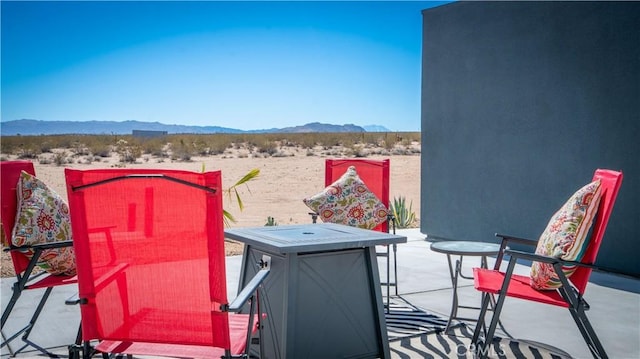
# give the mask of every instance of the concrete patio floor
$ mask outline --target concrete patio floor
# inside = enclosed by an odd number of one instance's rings
[[[594,273],[585,296],[591,307],[587,314],[610,358],[623,359],[640,359],[640,280],[599,273]],[[448,318],[452,299],[452,287],[445,255],[429,250],[430,243],[417,228],[397,231],[409,238],[409,242],[398,246],[399,293],[412,304]],[[542,343],[560,349],[575,358],[592,358],[590,353],[571,317],[566,309],[508,298],[505,304],[501,318],[506,330],[515,338]],[[31,335],[32,339],[47,348],[58,348],[55,352],[64,354],[66,345],[74,341],[79,322],[79,312],[77,307],[64,305],[64,300],[75,294],[75,287],[71,285],[54,290],[43,313]],[[40,299],[41,291],[27,291],[19,301],[3,332],[10,333],[29,317],[28,310]],[[459,291],[460,305],[477,305],[481,299],[471,280],[461,280]],[[241,256],[227,257],[229,297],[233,299],[238,284]],[[11,294],[11,288],[14,278],[2,278],[1,283],[1,297],[3,310]],[[465,257],[463,271],[469,275],[472,267],[479,265],[479,257]],[[458,314],[465,317],[477,317],[477,311],[461,309]],[[529,267],[520,264],[515,272],[527,274]],[[35,357],[37,352],[20,353],[19,358]],[[1,358],[10,358],[6,346],[1,350]],[[17,340],[12,347],[17,347]],[[489,265],[494,262],[490,258]]]

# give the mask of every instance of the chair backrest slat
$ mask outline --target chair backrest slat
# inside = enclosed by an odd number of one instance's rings
[[[615,202],[622,182],[623,176],[622,172],[603,169],[596,169],[592,180],[601,179],[601,188],[602,194],[598,210],[591,229],[591,235],[587,249],[581,261],[583,263],[594,264]],[[592,270],[584,267],[579,267],[573,274],[570,279],[580,293],[584,293]]]
[[[123,169],[85,170],[65,169],[77,265],[79,296],[87,302],[81,305],[83,340],[91,339],[211,346],[228,349],[230,345],[227,313],[221,310],[221,305],[228,304],[227,297],[222,210],[221,175],[219,171],[200,173],[176,170]],[[203,190],[201,186],[216,189],[215,193]],[[110,180],[118,177],[125,178],[116,181]]]
[[[340,178],[347,170],[351,166],[355,166],[357,174],[366,185],[380,200],[389,209],[390,159],[379,160],[363,159],[327,159],[325,163],[325,186],[328,186]],[[384,232],[388,232],[388,222],[384,222],[373,229]]]

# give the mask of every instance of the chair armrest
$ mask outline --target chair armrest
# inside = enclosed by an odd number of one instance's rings
[[[245,304],[249,299],[254,294],[270,272],[270,270],[268,267],[260,270],[256,274],[251,280],[242,290],[232,302],[228,307],[228,311],[233,312],[239,312]]]
[[[396,218],[394,214],[392,213],[388,213],[387,216],[388,227],[390,227],[391,231],[392,234],[396,234]],[[395,247],[395,244],[394,245]]]
[[[541,262],[551,264],[562,262],[560,258],[545,256],[529,252],[522,251],[509,249],[505,249],[504,254],[509,256],[515,259],[522,259]]]
[[[82,300],[79,297],[79,293],[75,293],[74,295],[66,299],[65,302],[66,305],[76,305],[81,304]]]
[[[515,242],[532,246],[536,246],[537,245],[537,241],[529,239],[512,236],[498,233],[496,233],[495,236],[501,238],[503,242]]]
[[[590,268],[594,270],[606,270],[595,265],[576,261],[572,261],[564,260],[560,258],[550,257],[528,252],[506,249],[505,254],[509,255],[514,258],[520,258],[528,260],[546,263],[554,265],[554,264],[558,263],[564,266],[577,266],[581,267]]]
[[[312,218],[312,222],[313,224],[317,223],[317,219],[319,215],[318,213],[314,212],[308,212],[308,213],[311,217]]]
[[[17,246],[11,245],[3,249],[5,252],[14,251],[23,251],[31,249],[36,250],[43,250],[60,248],[69,247],[73,247],[73,242],[71,239],[66,241],[62,241],[47,243],[28,245]]]
[[[533,246],[537,245],[537,242],[529,239],[521,238],[504,234],[496,233],[495,236],[501,238],[500,250],[495,260],[494,269],[499,271],[506,249],[507,251],[509,242],[514,242],[528,245]]]

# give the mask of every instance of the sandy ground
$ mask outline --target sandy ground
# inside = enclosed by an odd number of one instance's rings
[[[305,153],[294,154],[293,156],[260,158],[224,155],[205,157],[193,157],[190,162],[179,162],[166,159],[161,162],[154,158],[143,159],[134,164],[127,164],[126,168],[159,168],[201,171],[204,165],[205,170],[221,170],[223,177],[223,187],[228,188],[249,171],[256,168],[260,170],[259,177],[238,189],[245,207],[243,211],[239,210],[235,198],[224,197],[224,208],[233,214],[237,221],[229,227],[263,226],[269,216],[274,217],[278,225],[310,223],[309,211],[302,201],[304,197],[317,193],[324,188],[324,160],[329,157],[318,155],[310,156]],[[392,201],[394,197],[405,196],[407,203],[412,202],[413,210],[418,218],[420,214],[420,154],[408,155],[376,156],[366,157],[371,159],[390,158],[391,162],[390,196]],[[35,162],[36,175],[64,198],[66,194],[64,178],[64,168],[89,169],[112,167],[119,164],[116,155],[99,162],[87,163],[81,160],[75,163],[58,166],[54,164],[41,164]],[[12,275],[12,268],[7,253],[2,254],[2,276]],[[227,254],[239,254],[243,248],[236,243],[227,242]]]

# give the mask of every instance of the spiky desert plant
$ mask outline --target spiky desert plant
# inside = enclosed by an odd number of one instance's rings
[[[414,224],[416,216],[412,209],[412,200],[407,208],[406,204],[406,200],[404,196],[394,197],[393,203],[390,207],[391,211],[395,218],[396,223],[396,227],[400,229],[406,228],[410,228]]]

